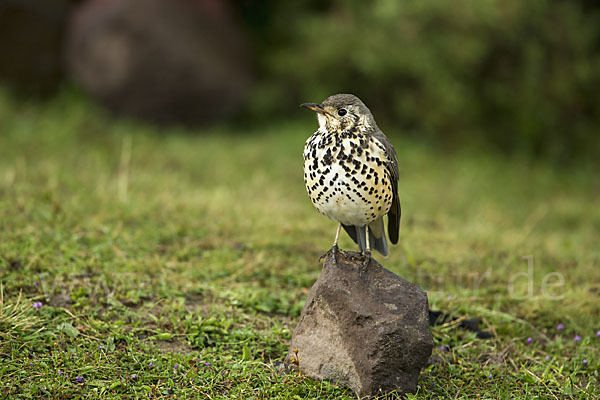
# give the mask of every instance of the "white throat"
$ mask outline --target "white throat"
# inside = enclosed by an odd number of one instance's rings
[[[325,132],[326,130],[326,125],[327,119],[324,114],[320,113],[317,113],[317,116],[319,124],[319,128],[320,130]]]

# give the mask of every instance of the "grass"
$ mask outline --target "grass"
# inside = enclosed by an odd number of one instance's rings
[[[354,394],[332,383],[318,382],[297,374],[282,375],[278,371],[308,292],[320,271],[318,256],[331,246],[336,224],[320,216],[309,203],[302,181],[301,154],[304,141],[317,124],[305,115],[301,123],[277,123],[264,128],[163,129],[111,118],[75,96],[65,94],[45,104],[26,103],[0,92],[0,277],[3,286],[0,304],[0,393],[6,398],[123,398],[352,399]],[[418,393],[411,398],[599,398],[600,331],[600,214],[598,210],[600,182],[593,168],[562,171],[543,164],[474,151],[442,152],[389,133],[397,149],[401,172],[400,190],[403,207],[401,242],[382,263],[387,268],[427,289],[431,307],[461,317],[482,318],[482,327],[493,332],[494,338],[483,341],[452,323],[432,328],[436,343],[432,364],[422,372]],[[350,239],[343,237],[341,248],[354,249]]]

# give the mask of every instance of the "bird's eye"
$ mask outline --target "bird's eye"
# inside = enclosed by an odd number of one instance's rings
[[[342,108],[338,110],[338,115],[342,117],[343,116],[347,114],[347,110],[343,108]]]

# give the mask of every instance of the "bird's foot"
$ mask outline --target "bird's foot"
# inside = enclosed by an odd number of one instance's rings
[[[371,262],[372,259],[370,250],[365,250],[362,254],[362,263],[363,263],[362,267],[365,272]]]
[[[319,262],[321,262],[325,259],[330,255],[332,255],[334,263],[337,263],[337,255],[340,251],[338,246],[337,245],[333,245],[328,251],[319,257]]]

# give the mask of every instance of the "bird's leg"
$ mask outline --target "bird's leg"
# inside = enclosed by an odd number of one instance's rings
[[[342,225],[343,224],[339,223],[336,233],[335,239],[332,247],[331,250],[333,253],[334,262],[337,264],[337,254],[339,250],[338,246],[338,242],[341,230]]]
[[[335,239],[333,244],[332,249],[338,249],[338,242],[341,230],[342,225],[343,224],[339,223],[336,234]]]
[[[364,262],[363,267],[365,268],[369,265],[371,258],[370,240],[369,237],[369,228],[368,223],[365,228],[366,229],[365,233],[366,241],[366,247],[364,253],[363,252],[364,258]]]
[[[321,261],[331,253],[333,254],[334,262],[337,263],[337,254],[339,250],[338,246],[338,242],[341,230],[342,225],[343,224],[339,223],[336,234],[334,242],[331,248],[319,258],[319,261]]]

